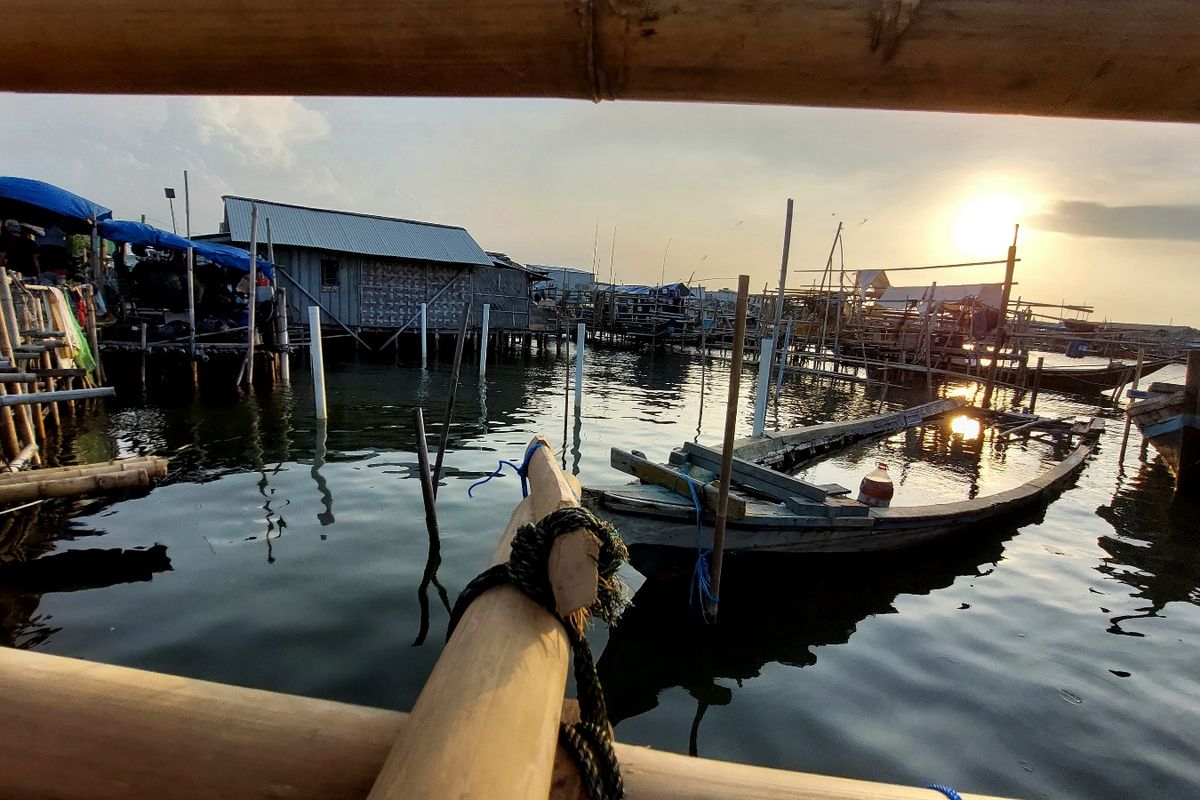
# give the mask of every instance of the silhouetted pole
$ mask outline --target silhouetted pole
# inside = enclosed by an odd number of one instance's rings
[[[1029,406],[1029,413],[1034,414],[1040,386],[1040,382],[1044,361],[1044,357],[1039,357],[1037,361],[1036,367],[1033,379],[1032,389]]]
[[[780,341],[780,328],[785,297],[786,278],[789,259],[790,244],[793,216],[793,198],[788,198],[786,208],[785,226],[780,273],[774,317],[772,339],[776,342]]]
[[[992,357],[981,405],[987,409],[990,404],[997,372],[1000,351],[1004,342],[1007,308],[1010,297],[1016,259],[1017,245],[1017,239],[1019,232],[1019,223],[1014,228],[1013,244],[1009,247],[1006,263],[1006,270],[999,313],[999,318],[995,334],[994,345],[992,349]]]
[[[464,306],[456,344],[445,417],[439,443],[432,475],[433,483],[433,493],[436,498],[445,451],[447,446],[450,426],[456,398],[469,316],[470,306]]]
[[[1118,465],[1123,465],[1127,447],[1131,424],[1131,417],[1126,407],[1125,421],[1121,446],[1118,459]],[[1139,346],[1131,390],[1138,391],[1143,364],[1144,348]],[[1113,399],[1119,401],[1119,397]]]
[[[440,539],[435,505],[436,495],[430,467],[422,408],[416,406],[413,410],[414,428],[422,493],[427,529],[432,541],[436,541]]]
[[[733,446],[736,430],[742,362],[746,324],[749,281],[749,275],[740,275],[732,343],[731,368],[722,455],[722,466],[719,482],[718,505],[715,522],[712,562],[712,599],[709,609],[710,616],[717,617],[723,561],[723,552],[733,459]]]
[[[488,350],[489,321],[490,313],[490,304],[485,303],[482,307],[480,342],[479,376],[483,377],[486,373]]]
[[[584,362],[585,356],[585,323],[579,322],[577,325],[576,348],[575,383],[575,409],[577,417],[581,412]]]

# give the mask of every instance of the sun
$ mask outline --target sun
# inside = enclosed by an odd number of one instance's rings
[[[1005,193],[992,193],[974,197],[962,206],[955,220],[953,230],[954,243],[960,252],[972,258],[982,259],[1001,259],[1006,256],[1007,248],[1012,242],[1014,225],[1019,222],[1025,206],[1017,196]]]

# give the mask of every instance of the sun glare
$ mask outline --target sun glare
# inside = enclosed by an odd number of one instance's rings
[[[1012,243],[1013,226],[1020,221],[1020,215],[1025,210],[1020,200],[1014,195],[1002,193],[993,193],[972,198],[961,207],[955,220],[953,230],[954,242],[960,252],[974,259],[1003,259],[1006,255],[1008,246]]]

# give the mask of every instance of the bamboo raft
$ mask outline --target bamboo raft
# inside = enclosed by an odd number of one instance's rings
[[[904,507],[873,507],[849,498],[850,490],[835,484],[815,485],[760,463],[768,461],[787,469],[816,454],[814,444],[829,444],[833,435],[841,446],[872,436],[885,434],[934,418],[964,403],[947,400],[858,421],[802,428],[735,443],[728,514],[729,533],[724,543],[725,553],[865,553],[915,547],[957,535],[967,535],[981,524],[1003,519],[1046,501],[1070,482],[1091,453],[1104,424],[1098,418],[1075,423],[1014,414],[1019,424],[1003,435],[1045,429],[1081,439],[1069,455],[1048,470],[1012,489],[969,500]],[[611,457],[612,466],[637,477],[641,483],[586,489],[585,505],[618,527],[631,549],[640,548],[633,565],[652,576],[672,563],[670,556],[713,546],[709,517],[716,508],[716,479],[721,463],[721,451],[689,442],[673,452],[664,466],[614,448]],[[697,501],[704,507],[698,532]],[[690,497],[695,486],[698,499]]]
[[[572,760],[557,746],[559,722],[572,704],[564,699],[569,650],[565,630],[554,615],[509,584],[486,590],[468,607],[409,714],[244,688],[25,651],[0,649],[0,735],[22,746],[0,748],[0,794],[7,797],[106,800],[137,798],[339,798],[571,798],[585,797]],[[933,791],[699,759],[619,743],[616,747],[630,800],[690,799],[829,800],[933,800]],[[492,561],[505,562],[517,527],[577,503],[577,484],[559,470],[548,447],[537,447],[528,462],[529,496],[516,505]],[[550,556],[550,579],[560,613],[591,603],[597,589],[596,566],[586,530],[560,536]]]

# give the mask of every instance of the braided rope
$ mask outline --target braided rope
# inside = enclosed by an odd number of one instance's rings
[[[625,792],[613,745],[603,692],[585,634],[588,618],[599,617],[607,626],[615,623],[627,605],[627,592],[616,573],[629,555],[614,526],[579,506],[554,511],[536,524],[523,524],[514,535],[509,561],[487,569],[468,584],[458,598],[451,615],[447,633],[449,639],[466,609],[474,599],[490,588],[508,583],[514,585],[563,622],[573,657],[573,672],[576,680],[581,721],[560,727],[560,741],[569,751],[578,767],[589,796],[594,800],[623,800]],[[590,606],[565,618],[558,615],[547,569],[552,543],[561,535],[579,529],[590,531],[599,541],[597,600]]]

